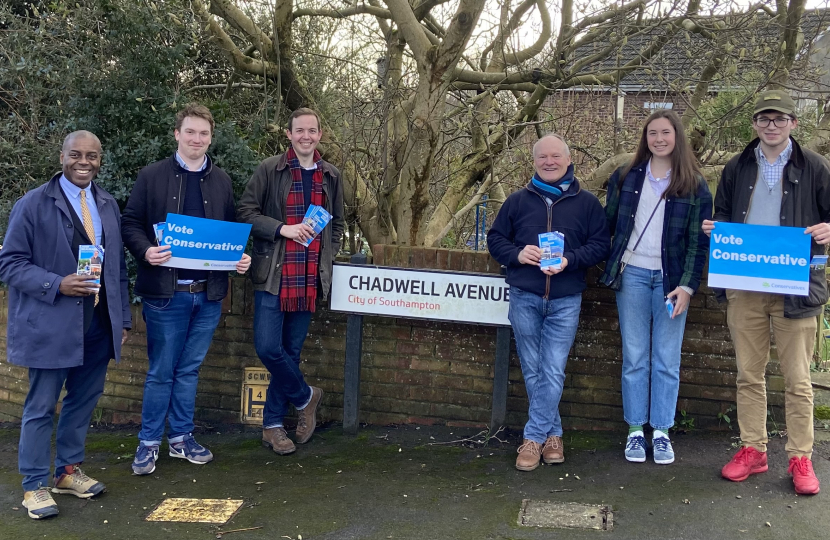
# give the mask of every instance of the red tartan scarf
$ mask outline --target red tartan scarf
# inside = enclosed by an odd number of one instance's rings
[[[308,248],[292,240],[286,240],[280,290],[281,310],[285,312],[306,311],[315,312],[317,292],[317,281],[320,247],[320,235],[314,238]],[[305,214],[304,196],[302,178],[302,169],[293,147],[289,147],[286,156],[292,177],[292,185],[288,195],[285,217],[285,225],[295,225],[302,222]],[[322,157],[316,149],[313,156],[316,167],[313,175],[310,204],[324,206],[324,196],[322,191],[323,177],[321,165]]]

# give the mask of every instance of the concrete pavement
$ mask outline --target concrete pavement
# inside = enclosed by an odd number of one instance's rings
[[[136,444],[136,428],[91,429],[84,472],[108,484],[108,492],[91,501],[56,495],[61,515],[39,523],[28,518],[21,504],[20,477],[17,472],[17,426],[8,425],[0,429],[0,538],[19,540],[42,537],[64,539],[216,538],[218,532],[251,527],[262,528],[227,534],[226,539],[409,539],[647,539],[807,539],[830,538],[827,510],[830,493],[830,446],[818,442],[813,464],[826,492],[814,497],[795,496],[788,474],[783,439],[774,438],[770,446],[770,471],[737,484],[720,479],[719,470],[735,451],[735,433],[687,433],[672,436],[678,460],[672,465],[632,464],[623,460],[623,433],[566,432],[566,462],[527,473],[514,470],[517,432],[501,437],[508,442],[481,447],[470,441],[450,443],[474,437],[479,430],[441,427],[364,427],[356,438],[344,436],[338,424],[320,428],[311,441],[291,456],[279,456],[260,446],[260,431],[224,425],[197,434],[197,439],[216,454],[215,461],[202,467],[168,457],[164,445],[155,474],[143,477],[132,476],[129,467]],[[611,532],[527,528],[516,525],[522,499],[612,505],[615,527]],[[172,497],[233,498],[245,503],[226,525],[145,522],[145,516],[163,500]]]

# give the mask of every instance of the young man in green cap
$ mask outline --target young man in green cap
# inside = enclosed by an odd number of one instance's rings
[[[751,475],[767,471],[767,409],[765,370],[769,357],[771,326],[785,383],[788,468],[798,494],[817,494],[820,488],[811,461],[814,437],[813,426],[813,397],[809,365],[811,361],[816,330],[816,315],[821,313],[829,295],[823,268],[810,270],[809,296],[802,296],[734,290],[725,290],[728,301],[727,319],[736,352],[737,368],[737,410],[741,439],[744,445],[722,471],[722,477],[734,481],[743,481]],[[753,128],[759,136],[725,166],[716,194],[713,221],[703,221],[703,230],[708,234],[717,229],[717,221],[773,226],[799,227],[812,236],[811,255],[823,255],[830,240],[830,164],[821,156],[800,146],[789,134],[798,127],[794,100],[783,91],[773,90],[762,93],[756,102],[753,117]]]

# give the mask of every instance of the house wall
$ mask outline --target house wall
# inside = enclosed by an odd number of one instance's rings
[[[682,96],[673,93],[659,92],[628,92],[623,96],[622,119],[619,131],[615,140],[616,97],[610,91],[592,90],[566,90],[549,95],[540,111],[539,119],[545,122],[544,126],[546,131],[553,131],[564,136],[574,152],[574,160],[577,170],[583,175],[589,173],[607,157],[614,154],[615,143],[620,144],[624,152],[634,151],[644,121],[654,109],[646,104],[672,103],[672,109],[681,116],[688,106]]]

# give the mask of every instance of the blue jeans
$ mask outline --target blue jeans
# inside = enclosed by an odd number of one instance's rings
[[[547,300],[537,295],[514,287],[510,288],[509,309],[508,316],[512,326],[529,401],[529,419],[524,429],[524,438],[543,444],[549,436],[562,436],[562,429],[559,406],[564,384],[566,361],[576,334],[581,306],[581,293]]]
[[[303,409],[312,398],[312,390],[305,381],[299,366],[301,353],[312,315],[311,311],[281,312],[280,297],[264,291],[255,291],[254,334],[254,341],[257,354],[271,375],[263,413],[263,428],[282,427],[285,414],[290,402],[297,409]]]
[[[61,390],[65,383],[67,392],[63,400],[57,427],[55,467],[58,475],[65,466],[84,462],[84,445],[92,414],[103,391],[108,364],[114,353],[109,319],[96,313],[84,337],[84,357],[82,366],[58,369],[29,368],[29,389],[25,402],[19,444],[19,472],[24,475],[23,490],[29,491],[48,486],[50,467],[50,453],[54,414]]]
[[[624,419],[630,425],[649,425],[664,432],[673,426],[678,395],[681,352],[687,310],[673,319],[668,316],[664,295],[662,271],[645,269],[628,265],[623,274],[621,288],[616,294],[623,346],[622,389]]]
[[[143,445],[159,445],[163,436],[166,418],[170,425],[168,439],[174,441],[192,432],[199,370],[210,345],[221,315],[221,301],[208,301],[206,293],[175,292],[173,298],[159,299],[144,298],[142,315],[146,323],[149,367],[145,383],[142,410],[142,426],[138,437]]]

